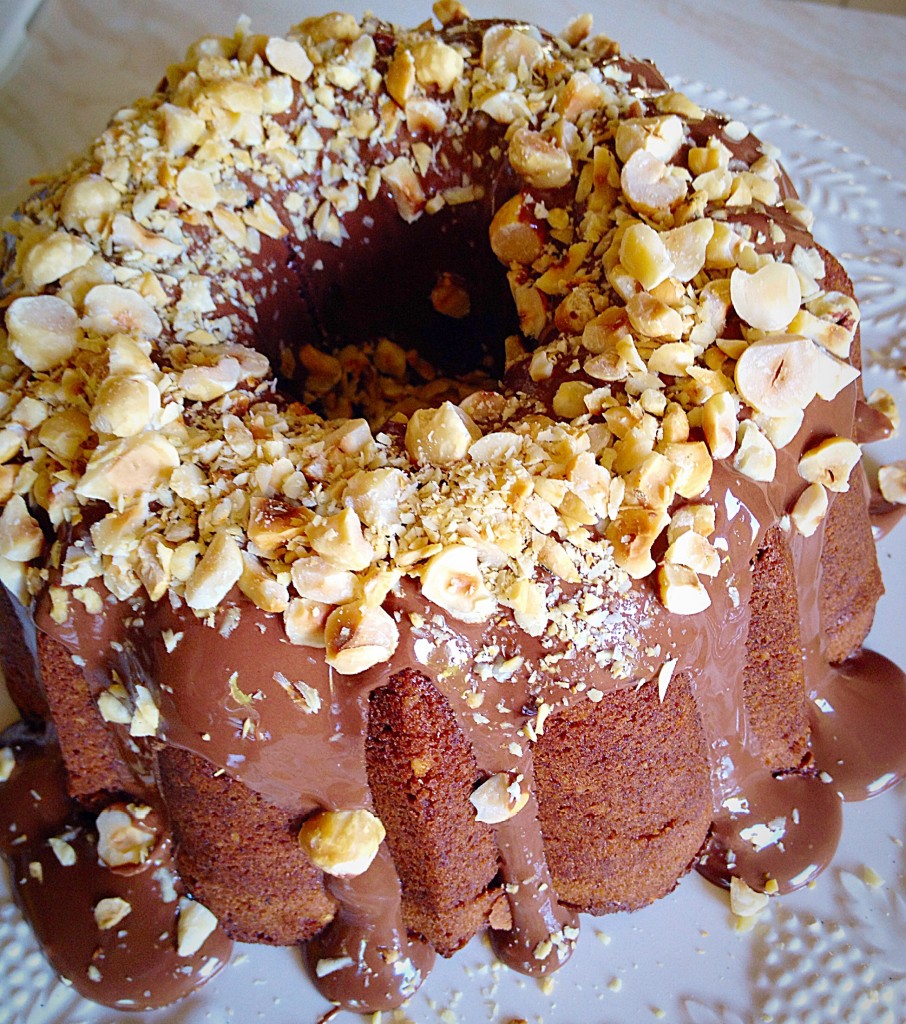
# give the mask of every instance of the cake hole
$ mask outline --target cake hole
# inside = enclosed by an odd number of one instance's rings
[[[350,237],[341,247],[308,238],[305,254],[272,252],[268,260],[273,276],[272,298],[259,305],[260,345],[273,364],[282,369],[282,386],[296,398],[327,418],[363,416],[378,428],[397,411],[408,415],[417,408],[459,401],[474,390],[497,387],[504,363],[504,338],[519,331],[505,269],[490,251],[486,236],[493,209],[489,199],[480,199],[405,223],[391,199],[380,196],[344,217],[343,225]]]

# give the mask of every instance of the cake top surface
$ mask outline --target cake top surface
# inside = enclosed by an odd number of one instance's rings
[[[73,600],[95,614],[107,600],[172,599],[208,619],[236,586],[263,612],[281,616],[291,642],[326,646],[329,665],[353,674],[392,656],[399,630],[380,605],[405,577],[455,620],[484,623],[503,606],[532,637],[574,622],[572,594],[582,589],[586,616],[650,577],[669,612],[702,612],[727,546],[715,535],[712,475],[728,471],[730,491],[775,483],[779,452],[793,440],[812,401],[833,400],[858,374],[846,361],[859,317],[852,298],[825,285],[825,263],[771,148],[668,88],[649,65],[625,59],[581,17],[556,38],[523,24],[470,23],[458,4],[438,6],[445,28],[404,30],[342,14],[306,20],[282,38],[256,36],[242,23],[233,38],[204,38],[169,72],[159,92],[119,111],[88,154],[29,201],[6,227],[15,241],[6,274],[6,332],[1,341],[0,564],[6,584],[25,600],[51,581],[52,615],[62,622]],[[411,384],[417,355],[384,338],[374,347],[374,365],[408,402],[409,416],[364,403],[362,416],[325,420],[285,395],[274,375],[304,380],[302,394],[343,410],[352,374],[341,358],[302,339],[280,346],[280,367],[250,346],[286,246],[344,246],[375,203],[389,203],[411,224],[484,200],[501,165],[516,184],[491,221],[489,243],[507,273],[524,340],[509,339],[504,392],[459,382],[457,400],[431,408],[429,389]],[[798,459],[795,489],[778,488],[793,529],[813,531],[860,455],[851,438],[832,433]],[[437,312],[455,318],[468,308],[469,293],[454,277],[439,281],[430,299]],[[496,132],[488,154],[468,150],[476,122]],[[69,539],[47,551],[36,507]],[[639,665],[614,660],[615,678],[633,678]]]

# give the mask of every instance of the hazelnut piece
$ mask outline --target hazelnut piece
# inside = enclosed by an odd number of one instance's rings
[[[487,587],[481,574],[475,549],[462,544],[455,544],[447,547],[429,559],[421,571],[421,587],[423,595],[460,621],[473,623],[486,621],[495,610],[498,603]]]
[[[363,602],[353,602],[334,609],[325,622],[326,662],[342,675],[355,675],[389,660],[395,651],[399,641],[399,631],[392,617],[380,607],[370,607]]]
[[[797,335],[777,334],[753,342],[740,355],[735,368],[735,383],[741,397],[750,407],[770,416],[782,416],[805,409],[815,396],[817,387],[813,355],[816,350],[809,339]]]
[[[849,480],[852,470],[862,457],[861,449],[852,440],[840,437],[833,437],[827,439],[804,453],[799,461],[798,470],[800,476],[809,482],[821,484],[832,492],[846,492],[849,488]]]
[[[417,409],[408,422],[405,438],[406,449],[411,457],[421,464],[429,464],[442,467],[451,465],[465,458],[473,442],[481,436],[481,431],[464,411],[446,400],[438,409]]]
[[[84,302],[85,324],[105,336],[121,333],[134,334],[150,339],[158,337],[163,328],[160,319],[148,301],[135,290],[112,284],[103,284],[94,286],[87,294]]]
[[[527,804],[530,794],[520,788],[518,780],[513,779],[508,772],[501,772],[490,777],[473,791],[469,799],[475,808],[475,820],[488,824],[498,824],[515,817]]]
[[[54,296],[42,295],[16,298],[9,306],[5,320],[11,348],[16,357],[31,369],[37,372],[47,371],[68,360],[76,348],[80,336],[77,314],[65,301]]]
[[[667,610],[677,615],[689,615],[696,614],[708,608],[711,604],[710,597],[693,569],[683,565],[672,563],[666,563],[658,569],[658,579],[660,598]]]
[[[157,834],[154,829],[144,824],[140,818],[133,815],[125,805],[115,804],[103,810],[96,819],[96,826],[98,833],[98,855],[103,863],[112,868],[135,866],[145,863],[157,840]]]
[[[357,876],[363,874],[371,865],[386,834],[383,825],[377,816],[365,809],[323,811],[315,814],[302,825],[298,837],[299,844],[314,865],[326,873],[335,876]]]
[[[235,539],[225,529],[221,529],[213,537],[200,561],[186,584],[185,593],[186,602],[191,609],[200,611],[216,608],[242,576],[244,568],[242,553]]]
[[[489,239],[492,250],[502,264],[509,265],[515,263],[526,265],[533,263],[542,253],[544,245],[544,237],[540,229],[525,216],[525,203],[523,194],[518,194],[512,197],[497,210],[489,228]]]
[[[829,503],[827,493],[823,485],[819,483],[810,483],[802,493],[797,500],[791,512],[791,519],[798,531],[804,536],[808,537],[813,535],[826,515]]]
[[[739,316],[747,323],[760,330],[771,332],[786,329],[797,313],[802,301],[802,294],[798,274],[791,265],[780,263],[768,263],[751,274],[738,267],[733,270],[730,277],[730,291],[732,304]]]
[[[270,37],[265,46],[265,55],[268,62],[275,70],[301,83],[307,81],[313,70],[313,65],[304,49],[298,42],[277,37]]]
[[[218,919],[208,908],[193,899],[181,897],[178,904],[179,916],[177,927],[177,954],[181,957],[189,957],[198,952],[206,940],[217,927]]]
[[[776,452],[770,441],[752,420],[744,420],[739,426],[737,433],[738,446],[733,462],[734,467],[743,475],[755,481],[766,482],[772,481],[776,473]]]
[[[878,476],[878,483],[881,494],[884,500],[892,504],[906,504],[906,467],[899,462],[879,467]]]
[[[513,135],[510,141],[508,153],[511,166],[528,184],[538,188],[559,188],[568,184],[572,177],[572,161],[568,153],[539,132],[520,127]]]

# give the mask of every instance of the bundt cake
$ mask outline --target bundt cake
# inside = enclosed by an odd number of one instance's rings
[[[485,928],[500,959],[520,971],[543,975],[565,962],[579,934],[578,914],[638,909],[668,893],[693,865],[714,881],[771,893],[807,885],[834,854],[843,800],[865,796],[902,775],[906,689],[898,669],[860,650],[881,590],[860,460],[859,311],[843,267],[810,236],[811,218],[771,149],[739,123],[703,109],[578,17],[557,37],[524,23],[472,21],[458,0],[438,0],[439,27],[408,29],[337,13],[305,20],[280,39],[249,31],[199,40],[152,94],[119,111],[89,151],[22,205],[11,225],[2,285],[6,329],[0,335],[0,595],[3,670],[22,717],[0,748],[0,838],[19,897],[56,968],[88,999],[138,1010],[164,1005],[202,983],[228,958],[230,941],[302,945],[315,983],[329,999],[359,1010],[396,1006],[419,986],[437,953],[448,956]],[[883,741],[868,753],[850,738],[867,723]]]

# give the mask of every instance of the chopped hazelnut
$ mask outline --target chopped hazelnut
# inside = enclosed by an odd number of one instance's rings
[[[336,609],[328,616],[325,625],[326,662],[342,675],[352,675],[360,673],[389,660],[395,651],[399,641],[399,631],[392,617],[380,607],[371,607],[361,602],[351,602]]]
[[[6,326],[9,337],[10,347],[17,358],[37,372],[49,370],[68,360],[75,350],[79,340],[78,318],[71,306],[61,299],[50,295],[19,297],[9,305],[6,314]]]
[[[43,287],[56,281],[77,268],[83,266],[94,255],[94,251],[88,243],[64,231],[57,231],[29,248],[22,262],[22,277],[27,289],[31,292],[38,291]]]
[[[98,855],[103,863],[112,868],[133,866],[145,863],[157,839],[156,833],[120,805],[114,805],[100,812],[96,821],[98,835]]]
[[[826,516],[829,503],[826,490],[821,483],[810,483],[796,501],[791,513],[791,519],[794,525],[803,536],[812,536]]]
[[[303,824],[298,837],[300,845],[314,865],[330,875],[345,877],[361,875],[370,867],[385,837],[385,829],[378,817],[366,809],[323,811],[312,816]]]
[[[110,930],[124,920],[132,911],[131,904],[119,897],[108,897],[100,900],[94,907],[94,916],[99,929],[104,930]]]
[[[308,526],[307,535],[312,548],[335,569],[351,571],[360,571],[368,567],[375,557],[374,549],[364,537],[360,520],[350,507],[341,512],[323,519],[317,518]]]
[[[111,284],[100,284],[89,291],[84,300],[84,323],[107,337],[118,333],[133,334],[150,339],[158,337],[162,329],[161,320],[148,301],[135,290]]]
[[[107,378],[100,387],[90,417],[91,425],[95,431],[120,437],[130,437],[147,428],[161,408],[160,393],[153,383],[146,379],[116,375]]]
[[[38,523],[29,513],[24,499],[18,494],[9,499],[0,516],[0,556],[14,562],[28,562],[38,557],[43,549],[44,543],[43,533]]]
[[[414,63],[416,79],[421,84],[427,86],[436,86],[441,93],[449,92],[462,75],[464,66],[464,59],[457,49],[437,39],[432,38],[416,42],[412,47],[412,56]]]
[[[495,612],[497,602],[487,587],[481,574],[475,549],[461,544],[455,544],[444,548],[441,552],[431,557],[421,570],[421,586],[424,596],[451,614],[454,618],[466,622],[484,622]]]
[[[693,569],[680,564],[666,563],[658,568],[658,578],[661,601],[668,610],[679,615],[696,615],[711,605],[710,596]]]
[[[878,475],[878,483],[881,494],[884,500],[892,504],[906,504],[906,467],[901,464],[895,463],[879,467]]]
[[[846,492],[849,488],[849,480],[852,470],[861,458],[862,452],[858,445],[846,438],[832,437],[807,450],[800,459],[798,467],[799,476],[810,482],[821,484],[832,492]]]
[[[412,458],[420,462],[443,467],[451,465],[465,458],[472,443],[481,436],[481,431],[463,410],[448,401],[436,409],[420,409],[413,414],[407,426],[405,438],[406,448]]]
[[[504,25],[494,25],[484,32],[481,56],[481,66],[495,74],[503,72],[517,73],[522,66],[530,74],[543,57],[543,49],[539,41],[523,29],[516,26]]]
[[[540,256],[544,246],[544,237],[541,231],[528,216],[523,195],[517,194],[511,198],[498,209],[490,225],[489,238],[492,250],[500,261],[507,265],[514,263],[529,265]]]
[[[653,215],[664,214],[679,204],[686,194],[686,182],[678,175],[673,173],[665,162],[643,149],[637,149],[628,159],[622,168],[620,180],[622,190],[632,208],[642,213]]]
[[[177,954],[181,957],[190,957],[199,951],[207,939],[215,930],[218,924],[218,918],[206,907],[192,899],[181,897],[178,904],[179,914],[177,926]]]
[[[186,602],[192,610],[205,610],[216,608],[242,576],[244,567],[241,550],[232,535],[225,530],[220,530],[215,534],[186,584],[185,592]]]
[[[752,420],[744,420],[739,426],[737,433],[738,446],[733,461],[734,467],[743,475],[756,481],[769,482],[774,479],[776,472],[776,450],[764,434]]]
[[[476,820],[487,824],[498,824],[514,817],[527,805],[529,793],[521,789],[518,782],[505,772],[501,772],[490,777],[473,791],[469,800],[474,806]]]
[[[313,71],[313,65],[306,52],[298,42],[277,37],[271,37],[267,42],[264,52],[268,61],[275,70],[301,83],[309,79]]]
[[[509,146],[509,160],[514,170],[529,184],[539,188],[558,188],[568,184],[572,176],[572,162],[569,154],[538,132],[520,127],[512,136]]]
[[[752,343],[742,353],[735,367],[735,382],[741,398],[752,408],[771,416],[780,416],[804,409],[816,395],[814,344],[808,339],[797,335],[776,334]]]

